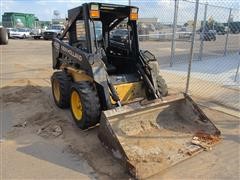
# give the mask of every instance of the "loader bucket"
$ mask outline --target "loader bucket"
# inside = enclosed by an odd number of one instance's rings
[[[220,141],[220,132],[197,105],[189,96],[184,94],[180,95],[169,96],[162,101],[156,101],[148,104],[144,104],[140,102],[127,105],[120,108],[104,111],[101,118],[99,132],[98,136],[104,145],[115,157],[119,159],[122,164],[132,176],[138,179],[143,179],[156,174],[163,170],[192,156],[204,150],[209,149],[214,145]]]

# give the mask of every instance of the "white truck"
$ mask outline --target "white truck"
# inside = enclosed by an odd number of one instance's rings
[[[55,24],[57,25],[52,25],[49,27],[48,28],[46,31],[44,31],[42,35],[45,40],[52,39],[55,37],[57,37],[61,35],[64,29],[64,27],[65,26],[61,25]]]

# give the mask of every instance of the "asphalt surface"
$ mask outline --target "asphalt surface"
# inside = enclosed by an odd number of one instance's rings
[[[140,47],[145,50],[148,50],[154,54],[159,61],[160,65],[167,66],[170,64],[171,50],[171,41],[165,41],[161,40],[157,41],[156,40],[154,41],[140,41]],[[217,35],[216,37],[216,41],[203,41],[203,53],[202,58],[208,58],[219,57],[223,56],[224,52],[226,37],[226,35]],[[175,42],[175,55],[172,61],[174,63],[172,64],[184,63],[188,62],[189,58],[190,48],[191,44],[190,40],[179,40]],[[240,34],[230,34],[229,37],[227,49],[227,53],[235,53],[239,51],[240,49]],[[195,39],[194,50],[194,55],[193,60],[198,60],[199,58],[199,53],[200,45],[201,41],[197,38]]]

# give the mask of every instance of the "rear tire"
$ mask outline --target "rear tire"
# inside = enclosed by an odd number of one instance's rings
[[[51,78],[52,90],[52,92],[55,104],[60,108],[65,109],[63,108],[68,108],[70,104],[69,97],[70,97],[70,93],[71,77],[66,74],[65,72],[61,71],[57,72],[54,72]]]
[[[74,120],[76,124],[80,129],[84,130],[96,125],[98,123],[99,123],[101,111],[100,110],[100,104],[97,92],[93,84],[89,82],[82,82],[78,83],[73,83],[71,90],[70,97],[71,112]]]
[[[8,43],[8,33],[6,29],[4,28],[0,28],[0,44],[7,45]]]
[[[163,76],[158,75],[156,78],[158,89],[163,97],[168,95],[168,89],[167,85],[165,81],[162,77]]]

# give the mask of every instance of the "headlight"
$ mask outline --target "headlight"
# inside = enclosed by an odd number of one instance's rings
[[[97,4],[91,4],[90,9],[90,17],[93,18],[100,18],[100,14],[99,7]]]
[[[131,8],[130,16],[130,20],[137,20],[138,18],[138,8]]]

